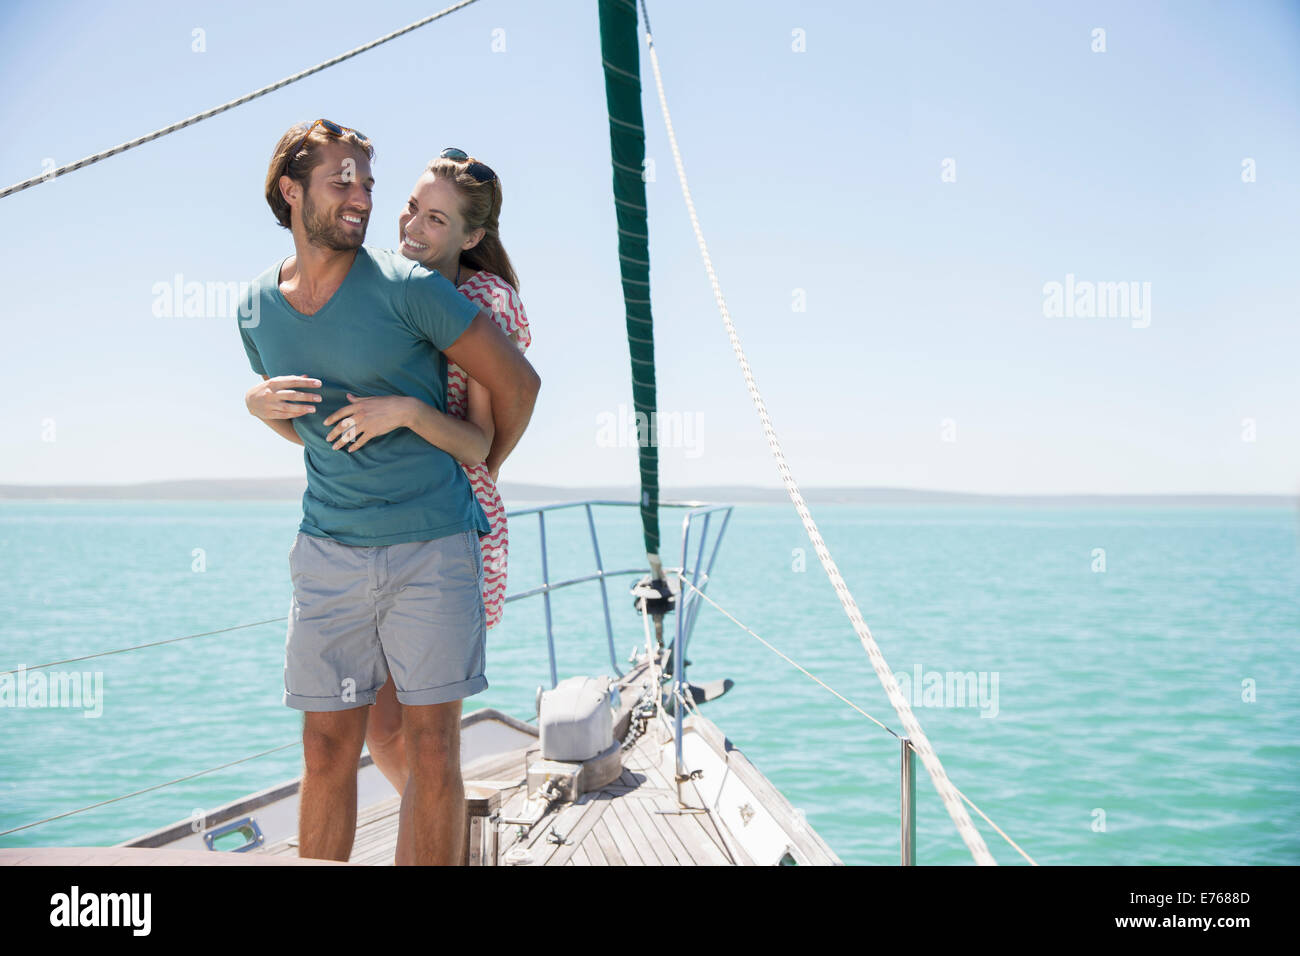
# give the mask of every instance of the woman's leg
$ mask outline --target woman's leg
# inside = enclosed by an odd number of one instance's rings
[[[366,745],[376,765],[399,794],[405,793],[408,775],[408,766],[406,756],[402,723],[402,708],[396,697],[395,687],[391,675],[376,696],[376,702],[370,709],[366,731]]]

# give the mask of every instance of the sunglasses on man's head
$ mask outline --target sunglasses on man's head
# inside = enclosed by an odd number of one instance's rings
[[[354,134],[363,141],[368,142],[369,138],[364,134],[357,130],[339,125],[329,120],[321,118],[315,121],[291,151],[287,154],[286,165],[291,162],[293,158],[307,141],[316,126],[322,126],[328,132],[335,136],[342,137],[345,133],[350,132]]]
[[[482,183],[492,182],[497,178],[495,173],[491,168],[480,162],[472,161],[467,164],[466,170],[477,182]],[[464,150],[454,147],[446,147],[439,153],[439,158],[445,158],[457,161],[464,161],[469,160],[469,156]]]

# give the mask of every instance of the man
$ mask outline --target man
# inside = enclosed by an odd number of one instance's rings
[[[356,776],[369,707],[391,672],[402,706],[411,779],[402,798],[398,844],[412,849],[404,862],[458,864],[464,840],[464,792],[459,763],[461,700],[486,689],[480,536],[491,530],[461,467],[451,456],[404,426],[356,439],[324,421],[354,396],[409,395],[445,412],[447,361],[457,364],[490,392],[495,431],[489,461],[499,462],[515,446],[529,421],[541,380],[491,317],[439,275],[397,255],[362,246],[371,209],[373,147],[363,135],[325,120],[292,128],[279,140],[268,171],[265,196],[278,221],[292,232],[295,254],[254,280],[241,314],[240,331],[251,366],[274,388],[319,382],[318,394],[283,390],[283,397],[315,402],[315,412],[266,423],[303,446],[308,486],[303,498],[303,519],[289,557],[294,589],[286,643],[285,704],[304,712],[304,772],[300,799],[299,856],[347,861],[356,834]]]

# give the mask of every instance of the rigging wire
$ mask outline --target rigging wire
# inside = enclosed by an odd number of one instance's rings
[[[145,135],[110,148],[77,161],[20,182],[0,190],[0,199],[111,157],[207,119],[263,96],[360,54],[389,41],[417,29],[475,2],[477,0],[458,0],[460,1],[436,13],[346,52],[240,97]]]
[[[924,764],[949,814],[976,862],[981,865],[997,865],[982,837],[974,826],[954,787],[948,779],[941,762],[921,727],[861,614],[854,599],[833,560],[805,503],[786,460],[727,308],[696,213],[671,119],[656,51],[647,18],[646,40],[668,137],[690,219],[723,323],[741,368],[746,384],[759,416],[762,428],[786,488],[806,531],[839,599],[912,743],[913,748]],[[645,17],[645,1],[641,0],[642,13]]]
[[[125,647],[57,661],[34,665],[25,665],[9,670],[0,671],[0,676],[15,675],[20,671],[32,671],[64,664],[88,660],[123,653],[129,651],[170,644],[193,639],[272,623],[283,624],[285,617],[272,619],[205,632]]]
[[[277,752],[301,745],[301,741],[295,741],[290,743],[226,763],[216,767],[204,770],[87,806],[68,811],[0,832],[1,837],[90,810],[186,781]]]
[[[897,733],[877,719],[764,639],[689,581],[684,581],[685,585],[762,644],[842,701],[895,737],[900,737]],[[1001,836],[1032,865],[1038,865],[1019,845],[1000,828],[962,792],[953,785],[953,790]],[[689,706],[695,713],[699,713],[692,700]],[[915,753],[915,748],[909,739],[908,745]]]

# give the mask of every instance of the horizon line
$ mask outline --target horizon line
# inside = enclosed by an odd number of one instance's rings
[[[82,484],[0,484],[0,500],[128,498],[147,491],[151,498],[172,491],[172,500],[197,499],[282,499],[306,489],[306,476],[287,476],[275,478],[186,478],[137,482]],[[906,498],[1037,502],[1090,500],[1103,502],[1142,501],[1154,503],[1207,503],[1300,504],[1300,492],[975,492],[892,486],[850,485],[807,485],[802,491],[827,503],[827,497],[872,497],[906,504]],[[505,481],[499,485],[503,498],[523,499],[639,497],[639,486],[632,484],[574,485]],[[720,484],[665,486],[660,493],[661,500],[701,497],[701,493],[738,498],[753,503],[757,499],[787,500],[784,485]]]

